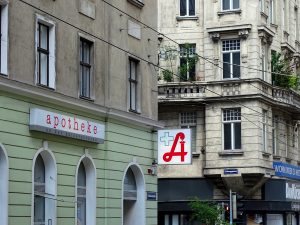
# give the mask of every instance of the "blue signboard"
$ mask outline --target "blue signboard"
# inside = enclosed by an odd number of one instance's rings
[[[300,180],[300,168],[299,166],[291,165],[286,163],[278,162],[273,162],[273,167],[275,171],[275,175],[277,176]]]
[[[233,174],[238,174],[238,169],[232,168],[227,168],[225,169],[224,170],[224,175]]]
[[[157,194],[158,193],[154,192],[147,191],[147,200],[154,201],[158,200],[157,199]]]

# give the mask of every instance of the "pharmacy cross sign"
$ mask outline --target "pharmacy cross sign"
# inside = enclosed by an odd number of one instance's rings
[[[191,130],[189,129],[176,129],[174,130],[162,130],[158,131],[158,164],[191,164]]]

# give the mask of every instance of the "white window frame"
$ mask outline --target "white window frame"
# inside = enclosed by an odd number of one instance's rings
[[[265,12],[265,0],[259,0],[260,2],[260,12],[266,13]]]
[[[86,225],[96,225],[96,205],[97,193],[96,189],[97,181],[96,168],[94,162],[92,158],[89,154],[84,154],[80,159],[77,165],[76,171],[75,186],[76,189],[75,194],[76,201],[75,206],[75,224],[77,224],[77,199],[78,195],[77,191],[78,185],[78,170],[81,163],[82,161],[85,167],[86,177]]]
[[[95,79],[94,81],[95,59],[95,40],[81,33],[79,33],[79,39],[78,50],[79,48],[78,55],[79,55],[78,59],[79,69],[78,68],[79,74],[79,86],[78,93],[80,98],[89,99],[95,99],[94,88]],[[83,40],[87,42],[90,42],[91,46],[90,47],[90,66],[91,64],[90,73],[90,96],[83,96],[81,93],[82,83],[81,68],[80,70],[81,64],[81,40]]]
[[[268,150],[268,112],[267,110],[263,110],[262,113],[262,151],[267,152]]]
[[[8,158],[7,153],[3,145],[0,142],[0,200],[1,198],[0,205],[0,225],[8,225],[8,196],[9,190],[8,190],[9,170],[9,162]]]
[[[241,112],[241,108],[233,107],[235,108],[226,108],[222,109],[222,127],[223,139],[222,141],[223,145],[223,149],[224,151],[241,150],[242,148],[242,127],[241,130],[241,148],[236,148],[235,145],[235,135],[234,124],[239,123],[241,124]],[[225,149],[225,136],[224,125],[226,124],[231,124],[231,149]],[[224,114],[226,110],[232,111],[239,110],[240,114],[239,116],[240,118],[239,120],[230,120],[224,121]]]
[[[56,87],[56,35],[56,26],[55,22],[49,19],[44,16],[36,14],[36,22],[35,43],[36,63],[35,70],[36,84],[39,85],[53,89],[57,88]],[[48,85],[46,85],[40,84],[39,79],[39,74],[38,69],[39,71],[38,58],[38,51],[39,31],[38,29],[39,23],[49,27],[49,37],[48,35],[49,43],[49,55],[48,68],[49,78]]]
[[[140,66],[140,61],[132,57],[129,57],[128,60],[128,89],[127,93],[128,105],[128,111],[136,113],[139,113],[140,111],[140,94],[141,80],[140,71],[141,73]],[[135,79],[132,79],[131,68],[131,63],[132,61],[135,65],[135,70],[136,74],[135,75]],[[132,89],[131,85],[135,85],[135,90],[132,90]],[[134,98],[132,98],[132,95],[134,91]],[[134,100],[134,105],[132,101],[132,100]]]
[[[52,221],[52,225],[56,225],[57,219],[56,217],[57,213],[57,200],[56,202],[57,196],[57,170],[56,161],[54,155],[49,149],[45,148],[42,148],[38,150],[33,159],[32,172],[32,200],[31,221],[31,225],[35,225],[34,220],[34,209],[35,191],[34,187],[35,187],[34,177],[35,171],[35,163],[38,156],[39,156],[40,154],[43,159],[45,167],[45,196],[44,194],[45,200],[45,223],[50,220]]]
[[[229,9],[224,10],[223,7],[223,1],[225,0],[221,0],[221,11],[235,11],[240,10],[241,5],[240,7],[241,1],[239,0],[239,7],[237,8],[233,8],[233,0],[230,0],[230,5]]]
[[[299,41],[299,11],[297,7],[295,7],[294,10],[294,15],[295,19],[294,17],[295,29],[295,40]]]
[[[121,225],[145,225],[146,223],[146,188],[145,179],[142,168],[139,164],[132,162],[125,168],[122,181],[122,196],[121,200],[122,210],[122,221]],[[134,173],[137,190],[137,198],[130,211],[126,218],[125,217],[124,213],[125,209],[125,205],[124,201],[126,201],[124,198],[124,189],[125,191],[124,184],[125,178],[128,168],[131,168],[133,173]]]
[[[194,0],[195,7],[194,9],[194,13],[195,11],[194,15],[189,15],[189,5],[191,4],[189,4],[191,0],[186,0],[186,14],[184,15],[180,15],[181,7],[180,9],[181,3],[180,5],[180,0],[179,1],[179,13],[180,17],[192,17],[196,16],[196,0]]]
[[[272,25],[273,24],[275,23],[274,16],[275,18],[274,9],[274,3],[275,5],[274,0],[270,0],[269,7],[269,21]]]
[[[262,76],[262,80],[267,81],[268,67],[268,48],[267,44],[263,44],[262,42],[261,50],[262,54],[261,55],[261,62]]]
[[[278,139],[278,116],[273,116],[272,123],[272,139],[273,139],[272,143],[273,151],[273,155],[278,155],[278,141],[277,143]]]
[[[224,39],[226,40],[222,40],[221,45],[222,52],[221,50],[222,58],[223,61],[223,54],[230,53],[230,60],[229,64],[230,68],[230,77],[228,78],[224,78],[224,71],[223,69],[222,79],[226,80],[231,79],[240,79],[241,77],[241,47],[241,43],[240,39]],[[233,66],[234,68],[233,61],[233,53],[237,53],[238,51],[240,54],[240,63],[239,68],[240,72],[239,77],[233,77]],[[239,43],[239,49],[231,50],[224,50],[223,47],[223,43],[227,41],[238,41]]]
[[[179,113],[179,123],[181,128],[183,129],[188,128],[186,129],[191,129],[191,134],[195,139],[193,140],[192,138],[192,152],[196,152],[196,148],[197,132],[197,112],[195,111],[191,112],[183,112]],[[194,146],[194,150],[193,148]],[[194,132],[196,133],[193,133]]]
[[[4,3],[0,3],[1,7],[1,12],[0,10],[1,16],[1,41],[0,46],[1,44],[0,51],[1,51],[0,54],[1,59],[0,60],[0,71],[2,75],[8,75],[8,51],[9,47],[8,28],[8,3],[6,2]]]
[[[187,58],[187,56],[188,54],[190,58],[192,58],[196,57],[196,43],[186,43],[190,46],[189,47],[188,49],[185,49],[185,44],[180,44],[179,46],[180,58],[179,60],[183,58]],[[191,78],[189,69],[186,73],[187,80],[183,80],[183,81],[187,81]],[[194,79],[196,79],[196,64],[195,67],[195,75]],[[186,61],[187,62],[187,66],[189,67],[189,63],[190,62]],[[179,61],[180,66],[181,68],[181,64]],[[180,73],[180,77],[181,79],[181,75]]]

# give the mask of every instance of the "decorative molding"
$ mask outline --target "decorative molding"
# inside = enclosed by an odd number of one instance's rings
[[[218,42],[220,39],[220,33],[218,32],[214,32],[209,34],[211,39],[214,41],[212,42]]]
[[[242,29],[244,30],[239,30],[238,32],[238,36],[242,39],[247,39],[249,35],[249,30],[247,29]]]
[[[213,27],[207,28],[207,30],[209,34],[211,39],[215,42],[219,41],[221,37],[226,35],[226,34],[235,32],[240,38],[244,39],[248,38],[252,25],[250,24],[243,24],[241,25],[224,26],[220,27]]]
[[[266,43],[267,44],[271,44],[273,40],[273,38],[275,35],[275,33],[267,27],[265,26],[258,26],[258,36],[261,38],[262,42]]]

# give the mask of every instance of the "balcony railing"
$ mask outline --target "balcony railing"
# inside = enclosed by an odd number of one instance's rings
[[[197,98],[201,98],[205,97],[205,86],[201,85],[197,86],[198,85],[189,85],[180,83],[176,84],[169,85],[169,84],[164,85],[160,85],[158,88],[158,98],[161,99],[182,99],[187,98],[185,99]]]
[[[167,83],[158,85],[158,101],[178,101],[191,99],[198,99],[201,101],[208,97],[217,97],[217,95],[207,90],[213,90],[217,93],[220,93],[219,97],[243,96],[261,94],[267,98],[272,99],[275,101],[296,107],[300,109],[300,94],[292,90],[287,90],[279,87],[275,87],[269,84],[258,79],[254,79],[252,80],[242,80],[227,82],[229,81],[210,82],[208,83],[202,82],[198,84],[182,83]]]

